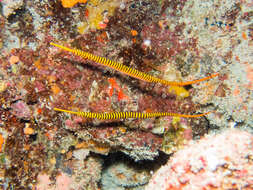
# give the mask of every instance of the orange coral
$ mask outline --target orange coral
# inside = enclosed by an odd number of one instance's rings
[[[61,0],[62,6],[65,8],[70,8],[74,6],[75,4],[80,3],[86,3],[87,0]]]
[[[129,100],[129,97],[126,95],[124,93],[122,88],[120,88],[117,82],[114,78],[109,78],[108,81],[109,81],[111,86],[109,90],[109,95],[112,96],[115,88],[116,91],[118,91],[118,101],[120,101],[124,99]]]
[[[57,84],[52,84],[51,89],[53,93],[54,94],[58,94],[61,90],[58,86]]]
[[[4,142],[4,139],[1,133],[0,134],[0,153],[2,150],[2,146]]]
[[[17,56],[11,56],[9,60],[9,61],[11,64],[15,64],[15,63],[19,62],[19,57]]]
[[[26,135],[30,135],[34,133],[34,129],[30,127],[26,127],[25,129],[24,127],[24,134]]]

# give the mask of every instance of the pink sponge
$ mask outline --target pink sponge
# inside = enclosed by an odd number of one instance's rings
[[[230,129],[216,136],[210,135],[202,139],[195,143],[193,141],[182,150],[178,151],[169,161],[166,165],[160,168],[153,176],[146,188],[146,190],[155,190],[182,189],[186,190],[221,189],[253,189],[253,137],[250,133],[234,129]]]

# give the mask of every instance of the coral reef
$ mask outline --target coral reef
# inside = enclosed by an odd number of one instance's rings
[[[120,189],[143,189],[148,179],[140,180],[141,176],[136,169],[131,170],[131,164],[126,166],[125,163],[105,165],[104,161],[114,152],[126,155],[127,159],[138,163],[144,160],[154,161],[149,165],[154,172],[162,164],[158,159],[161,154],[175,155],[193,139],[198,139],[211,132],[236,127],[252,131],[252,35],[252,4],[251,0],[237,1],[163,0],[88,0],[61,1],[57,0],[0,0],[0,7],[0,166],[0,189],[95,189],[102,188],[100,181],[104,181],[100,176],[117,178]],[[181,82],[202,78],[217,72],[220,76],[201,83],[178,88],[149,83],[128,77],[115,71],[51,46],[51,42],[78,49],[110,59],[162,79]],[[214,110],[214,112],[202,118],[182,118],[172,117],[141,119],[131,119],[107,121],[84,118],[54,111],[54,107],[76,111],[105,112],[169,112],[185,114],[197,114]],[[238,181],[243,180],[249,174],[239,168],[240,174],[233,170],[231,176],[239,174]],[[232,169],[217,165],[217,172],[226,177],[226,172]],[[114,176],[121,170],[130,171],[129,175]],[[135,184],[133,173],[139,174]],[[239,158],[247,164],[253,161]],[[202,162],[198,162],[197,168],[202,168]],[[124,181],[123,177],[129,177],[129,183]],[[215,139],[210,137],[210,142]],[[229,160],[224,161],[229,164]]]
[[[16,14],[15,11],[15,10],[23,8],[21,7],[25,5],[24,4],[23,0],[16,0],[10,1],[6,0],[3,0],[1,1],[2,5],[2,10],[3,16],[7,17],[12,14]]]
[[[195,190],[204,189],[253,189],[253,183],[252,179],[253,175],[253,167],[252,163],[253,149],[253,135],[249,133],[234,129],[229,129],[217,135],[210,135],[196,142],[192,142],[183,149],[174,154],[165,166],[162,166],[153,176],[146,188],[146,190],[184,189],[197,189]]]
[[[121,1],[115,0],[109,0],[105,1],[97,0],[90,0],[86,8],[85,12],[86,20],[79,23],[78,24],[78,31],[80,34],[84,34],[86,32],[90,30],[101,29],[103,29],[107,27],[107,24],[109,20],[108,18],[114,14],[115,9],[119,6],[120,2]]]
[[[130,189],[138,187],[138,189],[142,189],[143,185],[147,184],[150,178],[150,173],[145,169],[140,169],[133,167],[133,166],[123,162],[119,162],[111,165],[103,171],[102,179],[101,184],[102,182],[102,190],[112,190],[114,189],[123,190],[126,188]]]
[[[98,185],[97,185],[101,177],[101,163],[102,165],[101,159],[88,157],[83,163],[82,159],[69,160],[67,163],[63,163],[69,168],[63,168],[61,169],[66,171],[64,172],[59,172],[55,178],[55,182],[54,182],[50,179],[50,175],[45,173],[40,173],[37,178],[37,180],[36,189],[41,190],[59,190],[80,189],[98,189]],[[53,182],[55,185],[52,186]]]
[[[218,85],[215,81],[207,84],[203,83],[197,86],[193,99],[195,103],[206,104],[213,104],[217,111],[216,114],[207,116],[212,124],[225,127],[229,121],[235,126],[242,123],[245,126],[253,126],[252,109],[253,102],[252,101],[252,81],[250,76],[252,76],[252,67],[249,63],[251,62],[252,43],[251,45],[252,36],[251,33],[252,29],[252,25],[246,20],[250,17],[247,16],[252,8],[252,4],[246,2],[243,4],[238,3],[238,1],[229,1],[231,2],[225,1],[213,2],[192,1],[187,2],[183,11],[183,15],[187,30],[192,30],[190,35],[194,35],[198,40],[197,49],[205,54],[199,62],[204,64],[199,65],[199,69],[201,72],[212,69],[219,72],[223,75],[220,79]],[[218,9],[213,9],[214,6]]]

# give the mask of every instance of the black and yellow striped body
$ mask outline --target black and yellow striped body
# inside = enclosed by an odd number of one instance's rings
[[[77,55],[84,58],[95,62],[109,67],[120,72],[138,79],[143,80],[147,82],[158,83],[160,83],[164,85],[175,86],[184,86],[188,85],[202,81],[207,80],[214,77],[218,75],[219,74],[214,74],[204,78],[192,81],[186,82],[179,82],[169,81],[155,77],[153,76],[137,70],[133,68],[125,66],[125,65],[112,61],[103,57],[97,56],[87,52],[77,49],[71,49],[64,46],[59,45],[54,43],[49,43],[52,45],[60,48],[64,50],[68,51]]]
[[[84,112],[78,112],[67,110],[56,108],[53,109],[56,111],[58,111],[73,114],[78,115],[82,117],[103,120],[113,120],[118,119],[137,118],[141,119],[148,118],[158,117],[169,116],[184,117],[189,118],[200,117],[209,114],[210,112],[202,114],[192,115],[188,115],[175,113],[165,112],[154,112],[150,113],[136,112],[120,112],[102,113]]]
[[[163,80],[135,69],[116,62],[110,60],[103,57],[97,56],[90,53],[86,52],[76,49],[71,49],[67,47],[59,45],[54,43],[49,43],[52,45],[60,48],[64,50],[72,53],[84,58],[95,62],[109,67],[113,69],[135,78],[143,80],[148,82],[159,83],[166,85],[173,86],[184,86],[192,84],[213,78],[219,75],[217,74],[219,73],[211,75],[207,77],[187,82],[178,82]],[[200,117],[209,114],[210,112],[194,115],[188,115],[175,113],[165,112],[142,113],[140,112],[121,112],[103,113],[81,112],[77,112],[55,108],[54,109],[54,110],[73,114],[88,118],[96,118],[102,120],[124,119],[129,118],[147,118],[167,116],[185,117],[190,118]]]

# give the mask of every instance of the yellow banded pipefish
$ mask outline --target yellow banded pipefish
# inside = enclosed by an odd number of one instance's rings
[[[175,113],[165,112],[153,112],[149,113],[135,112],[119,112],[101,113],[87,112],[83,112],[79,111],[79,112],[61,109],[59,108],[54,108],[55,111],[58,111],[72,114],[77,115],[82,117],[103,120],[125,119],[132,118],[136,118],[140,119],[156,117],[173,116],[177,117],[194,118],[204,116],[212,112],[212,111],[206,113],[193,115],[188,115]]]
[[[218,76],[218,73],[213,74],[209,76],[199,79],[191,81],[185,82],[179,82],[169,81],[155,77],[153,76],[137,70],[133,68],[124,65],[108,59],[103,57],[97,56],[87,52],[77,49],[71,49],[67,47],[53,43],[51,41],[50,45],[52,45],[77,55],[84,58],[95,62],[109,67],[125,74],[138,79],[148,82],[156,83],[160,83],[164,85],[175,86],[184,86],[196,83],[210,79],[215,77]]]

